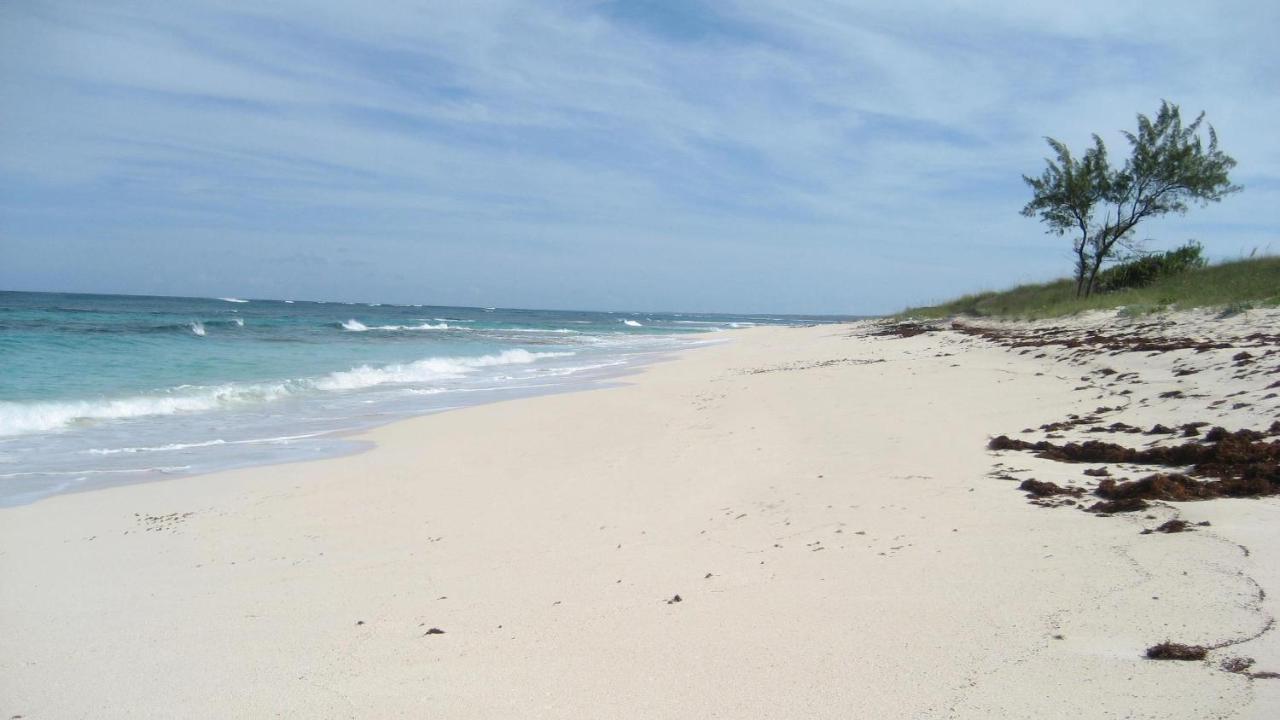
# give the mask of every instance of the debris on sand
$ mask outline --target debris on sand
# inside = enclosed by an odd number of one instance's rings
[[[678,593],[671,598],[666,601],[666,604],[671,604],[678,603],[682,602],[682,598]]]
[[[903,338],[908,338],[937,330],[938,328],[917,323],[905,322],[887,326],[875,332],[874,335],[887,336],[895,336]]]
[[[1141,534],[1164,533],[1179,533],[1194,530],[1192,526],[1184,520],[1178,519],[1172,519],[1153,529],[1149,529],[1143,530]]]
[[[1052,482],[1040,481],[1033,479],[1026,479],[1019,486],[1020,490],[1025,491],[1036,497],[1047,497],[1059,495],[1081,496],[1084,492],[1084,488],[1064,488]]]
[[[1224,660],[1220,665],[1221,669],[1227,672],[1243,674],[1247,672],[1255,662],[1253,658],[1239,657],[1232,657]]]
[[[1207,648],[1200,646],[1194,646],[1170,642],[1164,642],[1147,649],[1146,654],[1147,659],[1163,660],[1199,661],[1204,659],[1207,654]]]
[[[1112,514],[1138,511],[1147,509],[1150,505],[1140,498],[1125,498],[1110,501],[1098,502],[1086,509],[1090,512],[1107,515]]]
[[[991,440],[988,447],[993,450],[1034,451],[1038,457],[1067,463],[1096,462],[1192,468],[1186,473],[1159,473],[1134,481],[1122,481],[1106,478],[1099,483],[1097,494],[1107,500],[1131,499],[1179,501],[1227,497],[1252,497],[1280,493],[1280,440],[1267,440],[1269,434],[1246,429],[1232,432],[1216,426],[1204,436],[1204,441],[1189,441],[1178,445],[1155,447],[1140,450],[1113,443],[1092,440],[1081,443],[1070,442],[1059,445],[1045,440],[1033,443],[1001,435]],[[1199,481],[1191,476],[1212,478]]]
[[[434,635],[445,634],[445,631],[437,627],[433,627],[424,632],[424,636],[430,635]]]
[[[1239,477],[1208,481],[1200,481],[1183,474],[1154,474],[1138,480],[1118,483],[1109,479],[1101,481],[1096,491],[1099,496],[1112,499],[1134,497],[1153,500],[1180,501],[1201,500],[1222,497],[1254,497],[1275,494],[1278,490],[1276,480],[1257,477]]]

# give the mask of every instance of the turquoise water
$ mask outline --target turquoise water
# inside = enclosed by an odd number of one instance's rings
[[[250,465],[326,456],[352,449],[344,434],[396,419],[521,395],[561,391],[608,379],[662,352],[715,339],[715,331],[758,324],[796,324],[829,321],[833,318],[548,311],[260,300],[179,298],[0,292],[0,504],[19,504],[60,492]]]

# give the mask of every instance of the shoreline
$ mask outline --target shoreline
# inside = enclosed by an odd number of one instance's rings
[[[907,337],[876,336],[874,321],[851,324],[740,330],[726,343],[677,351],[672,361],[646,364],[626,383],[475,406],[392,422],[362,434],[377,446],[357,454],[60,495],[0,512],[0,711],[34,717],[210,716],[280,714],[291,716],[611,717],[764,716],[992,717],[1129,715],[1135,717],[1266,717],[1280,706],[1280,683],[1218,670],[1215,664],[1147,661],[1141,651],[1160,641],[1247,640],[1229,649],[1257,659],[1255,670],[1280,670],[1280,644],[1268,630],[1279,584],[1277,498],[1162,504],[1151,513],[1161,520],[1172,510],[1212,526],[1190,534],[1140,535],[1145,518],[1032,506],[996,472],[1079,484],[1079,468],[986,449],[988,439],[1091,410],[1097,402],[1073,380],[1092,359],[1024,355],[983,338],[942,329]],[[1273,411],[1257,402],[1229,416],[1250,419]],[[1228,382],[1205,369],[1190,378],[1206,384]]]
[[[666,361],[681,353],[728,340],[682,340],[687,336],[672,335],[672,339],[681,338],[683,345],[674,345],[670,348],[635,351],[628,356],[634,360],[605,369],[593,368],[571,381],[533,386],[495,386],[475,391],[494,395],[489,398],[415,412],[390,414],[380,419],[365,419],[360,426],[314,433],[298,438],[310,442],[326,443],[324,447],[315,448],[316,454],[308,457],[270,457],[265,455],[194,470],[189,466],[126,470],[90,469],[82,472],[85,476],[106,473],[127,475],[121,479],[110,479],[95,483],[85,482],[88,477],[67,481],[65,486],[49,492],[34,490],[0,499],[0,509],[35,504],[52,497],[183,478],[193,478],[251,469],[303,462],[315,462],[366,452],[376,446],[363,436],[387,425],[488,404],[507,402],[526,398],[586,391],[610,386],[621,379],[640,372],[648,365]],[[268,446],[274,440],[269,438],[260,442]],[[252,444],[259,441],[235,441],[241,443]],[[73,475],[82,473],[68,472],[63,474]]]

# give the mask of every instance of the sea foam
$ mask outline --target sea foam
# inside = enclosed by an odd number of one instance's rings
[[[340,324],[344,330],[355,332],[378,331],[410,331],[443,330],[455,329],[464,330],[469,328],[454,328],[444,322],[434,325],[426,322],[416,325],[390,325],[368,326],[355,319],[351,319]]]
[[[333,373],[315,382],[315,387],[322,390],[355,390],[385,384],[406,384],[458,378],[482,368],[503,365],[532,363],[543,358],[573,356],[573,352],[531,352],[521,349],[511,349],[494,355],[466,358],[430,358],[404,364],[394,364],[377,367],[362,366],[346,371]]]
[[[369,328],[362,323],[355,319],[350,319],[340,324],[342,328],[348,331],[361,332],[367,331]]]
[[[325,376],[272,383],[232,383],[216,386],[184,386],[162,394],[102,400],[40,402],[0,402],[0,437],[54,431],[92,422],[200,412],[248,404],[270,402],[301,393],[328,392],[357,390],[387,384],[411,384],[456,379],[487,367],[528,364],[547,358],[573,356],[574,352],[531,352],[521,349],[509,349],[497,354],[468,357],[433,357],[409,363],[387,365],[375,367],[364,365]]]

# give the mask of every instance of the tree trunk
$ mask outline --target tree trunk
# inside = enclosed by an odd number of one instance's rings
[[[1075,251],[1077,255],[1075,276],[1076,274],[1076,299],[1080,298],[1084,290],[1084,284],[1087,271],[1089,266],[1087,252],[1087,235],[1084,235],[1076,246]]]
[[[1093,259],[1092,266],[1090,270],[1087,282],[1085,286],[1085,291],[1084,298],[1090,297],[1093,291],[1095,283],[1105,256],[1100,254]]]

